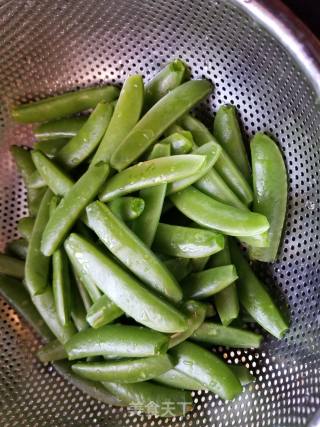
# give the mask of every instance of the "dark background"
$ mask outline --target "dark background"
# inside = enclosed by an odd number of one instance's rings
[[[286,5],[309,27],[318,38],[320,38],[320,0],[283,0]]]

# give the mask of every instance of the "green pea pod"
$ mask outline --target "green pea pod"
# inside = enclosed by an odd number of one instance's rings
[[[200,302],[189,300],[184,303],[183,306],[184,309],[188,315],[187,322],[188,320],[188,327],[186,331],[174,334],[170,338],[168,349],[172,348],[184,341],[188,339],[201,325],[204,321],[206,314],[206,306]]]
[[[173,367],[173,365],[168,355],[164,354],[165,355],[160,355],[142,358],[121,360],[117,361],[91,362],[78,362],[72,366],[73,371],[82,377],[98,381],[116,381],[119,383],[135,383],[149,380],[167,371]]]
[[[266,135],[261,133],[257,133],[252,140],[250,145],[252,161],[253,175],[254,199],[254,210],[264,215],[268,218],[270,225],[268,232],[270,244],[267,248],[258,248],[252,247],[250,250],[250,257],[257,260],[267,262],[273,262],[276,260],[281,238],[285,218],[287,202],[287,176],[285,164],[281,153],[278,147],[274,141]]]
[[[142,214],[133,224],[132,229],[137,236],[149,247],[151,248],[159,222],[166,194],[167,184],[165,183],[141,190],[139,196],[143,198],[145,202],[145,208]],[[149,156],[149,160],[156,158],[169,156],[171,151],[170,145],[160,144],[155,144]]]
[[[223,248],[224,244],[224,236],[213,231],[209,230],[204,230],[196,228],[178,226],[167,224],[159,223],[152,248],[161,253],[176,257],[187,258],[199,258],[210,255],[217,252]]]
[[[169,144],[172,149],[172,151],[174,155],[178,155],[187,154],[191,152],[193,147],[192,140],[189,136],[189,132],[187,131],[183,131],[183,130],[180,132],[175,132],[169,135],[164,139],[160,140],[161,144]]]
[[[33,228],[35,223],[35,218],[33,217],[22,217],[18,222],[17,228],[19,232],[25,239],[29,241],[31,237]]]
[[[143,244],[139,238],[101,202],[94,202],[86,208],[87,222],[88,226],[97,234],[99,238],[114,255],[132,272],[145,283],[168,298],[176,302],[182,300],[182,293],[178,284],[171,274],[147,246]]]
[[[89,297],[90,300],[94,303],[98,301],[102,295],[101,291],[100,290],[97,286],[94,280],[88,275],[84,273],[81,264],[75,263],[77,264],[73,264],[73,271],[77,281],[79,289],[83,287]],[[90,304],[90,308],[91,306],[93,304]]]
[[[67,168],[73,168],[77,166],[92,154],[97,147],[109,124],[113,113],[113,106],[103,101],[96,106],[96,107],[77,134],[61,149],[57,155],[59,162]]]
[[[68,262],[66,255],[62,247],[53,253],[52,261],[53,269],[53,291],[57,314],[59,320],[62,325],[66,325],[70,322],[71,316],[71,289],[69,273]]]
[[[0,254],[0,274],[4,274],[19,279],[23,279],[25,275],[25,264],[23,260],[8,255],[2,254]]]
[[[195,344],[186,341],[170,350],[170,353],[176,362],[175,369],[203,384],[205,388],[219,395],[222,399],[231,400],[241,393],[242,389],[239,381],[227,364],[226,364],[214,354]]]
[[[188,275],[191,271],[190,259],[186,258],[172,258],[164,261],[163,262],[167,268],[175,278],[178,282]]]
[[[143,105],[144,93],[143,81],[141,75],[134,75],[128,77],[124,83],[112,117],[109,125],[93,158],[90,164],[94,165],[100,161],[109,162],[113,153],[118,147],[136,124],[140,117]]]
[[[210,257],[209,256],[205,256],[207,257],[197,258],[191,259],[191,271],[194,272],[199,272],[203,271],[205,267],[208,262]],[[218,253],[221,252],[220,250]]]
[[[120,308],[139,323],[156,330],[163,332],[171,333],[185,330],[187,327],[187,322],[185,316],[174,307],[145,288],[134,278],[126,272],[103,253],[83,238],[75,234],[71,234],[65,242],[65,247],[69,257],[73,265],[78,264],[83,269],[84,273],[92,278],[100,289]],[[107,281],[104,279],[108,277]]]
[[[41,124],[34,131],[35,138],[39,141],[44,141],[60,139],[60,138],[67,139],[74,137],[79,131],[87,120],[87,117],[71,117],[62,119]]]
[[[232,327],[228,326],[228,327],[215,323],[209,322],[205,322],[194,332],[191,339],[197,341],[217,345],[225,346],[233,348],[259,348],[261,344],[263,336],[250,331]]]
[[[103,295],[88,309],[86,319],[90,326],[94,328],[100,328],[100,327],[110,323],[116,319],[123,315],[123,311],[114,304],[106,295]]]
[[[247,205],[251,203],[253,199],[253,195],[252,190],[245,178],[227,153],[223,148],[214,168],[225,182],[244,204]],[[207,128],[197,119],[189,115],[182,116],[181,122],[182,126],[192,132],[195,141],[197,145],[202,145],[208,142],[217,142],[216,140]]]
[[[244,386],[251,383],[255,381],[255,377],[250,373],[249,369],[242,365],[230,365],[231,370],[232,370],[239,380],[242,386]]]
[[[43,153],[47,157],[51,159],[56,157],[59,151],[68,143],[69,139],[62,138],[60,139],[55,139],[43,140],[35,142],[33,146],[34,149]]]
[[[107,181],[106,185],[102,189],[99,196],[101,201],[106,202],[115,198],[135,191],[165,183],[170,183],[187,177],[194,174],[199,171],[207,157],[200,155],[180,155],[178,156],[156,158],[139,163],[115,175]]]
[[[70,360],[93,356],[108,355],[119,357],[145,357],[164,354],[168,347],[169,338],[163,334],[143,327],[119,325],[107,325],[97,329],[90,328],[86,330],[79,332],[75,335],[65,344],[65,348],[68,354]]]
[[[272,300],[270,295],[266,288],[259,279],[255,275],[246,259],[244,257],[240,249],[235,242],[230,241],[230,251],[232,260],[236,267],[239,277],[237,286],[240,303],[245,309],[255,320],[259,324],[268,332],[278,338],[282,338],[288,328],[288,324],[284,319],[281,312],[276,306]]]
[[[186,65],[181,59],[176,59],[167,65],[159,72],[145,85],[144,102],[144,111],[147,111],[153,105],[161,98],[181,84],[185,80],[187,79],[189,73],[188,69]]]
[[[194,80],[185,83],[175,88],[157,102],[140,120],[131,131],[125,139],[115,151],[111,158],[111,163],[112,167],[118,170],[124,169],[138,158],[146,151],[151,144],[157,140],[164,131],[182,115],[189,110],[212,90],[212,86],[210,82],[205,80]]]
[[[32,157],[33,161],[39,173],[42,177],[44,181],[55,195],[64,196],[70,191],[74,184],[74,181],[58,166],[51,160],[50,160],[43,154],[39,151],[32,151]]]
[[[270,245],[270,237],[268,231],[267,231],[254,236],[241,236],[239,239],[243,245],[247,247],[262,248],[268,248]]]
[[[212,168],[218,159],[220,154],[221,150],[220,146],[212,142],[195,149],[193,153],[199,155],[205,155],[206,159],[201,168],[195,174],[181,180],[176,181],[168,185],[167,192],[167,196],[181,190],[191,185],[199,180],[203,176],[207,174]]]
[[[117,216],[120,219],[125,222],[134,220],[141,216],[145,208],[145,200],[140,197],[133,197],[127,196],[129,197],[122,197],[112,200],[108,205],[113,214]]]
[[[111,102],[119,96],[119,89],[112,86],[101,86],[103,87],[88,88],[51,97],[35,102],[18,106],[12,110],[12,117],[16,122],[26,123],[50,121],[65,117],[94,107],[101,101]]]
[[[43,232],[41,244],[41,250],[43,254],[49,256],[60,246],[68,232],[72,227],[85,207],[91,202],[98,192],[102,184],[107,178],[109,171],[108,165],[104,164],[100,164],[91,168],[81,176],[79,180],[74,185],[59,204],[57,208],[49,220]]]
[[[12,255],[19,258],[19,259],[24,260],[26,259],[28,248],[28,243],[26,239],[22,238],[18,238],[7,243],[5,248],[5,252],[9,255]]]
[[[239,302],[236,285],[235,283],[231,283],[230,285],[221,291],[214,295],[214,300],[215,306],[219,315],[221,322],[224,326],[228,326],[232,321],[238,317],[239,313]],[[224,249],[218,253],[212,256],[209,262],[209,267],[218,267],[232,264],[231,263],[230,251],[229,248],[228,240],[226,237]]]
[[[232,236],[253,236],[268,230],[269,224],[266,217],[260,214],[242,210],[226,205],[211,198],[193,187],[189,187],[178,193],[173,194],[170,198],[176,207],[186,216],[200,225],[211,229],[211,228]]]
[[[80,279],[73,267],[72,269],[74,282],[77,288],[86,311],[88,311],[90,307],[91,307],[93,302],[86,288]]]
[[[212,268],[196,273],[194,273],[184,279],[181,284],[183,288],[184,294],[187,298],[203,299],[207,298],[219,292],[227,287],[234,282],[238,278],[237,273],[234,265],[228,265],[224,266]]]
[[[26,186],[28,187],[32,174],[36,171],[36,169],[32,160],[30,150],[28,150],[20,146],[16,146],[14,145],[10,147],[10,152],[14,159],[17,167],[20,173]]]
[[[41,240],[44,230],[49,219],[49,213],[50,203],[53,196],[50,190],[47,190],[41,202],[40,206],[33,229],[29,244],[29,249],[27,255],[25,269],[25,279],[27,288],[32,296],[43,292],[48,284],[48,279],[50,258],[44,255],[40,250]]]
[[[72,294],[71,303],[71,318],[77,330],[80,331],[85,329],[89,326],[86,320],[86,317],[87,311],[84,305],[81,294],[80,293],[76,284],[73,280],[71,280],[71,296]],[[73,279],[71,275],[70,279]]]
[[[36,189],[41,188],[46,186],[46,184],[42,177],[37,170],[36,170],[30,177],[28,188],[32,189]]]
[[[209,318],[214,317],[216,315],[216,311],[213,305],[209,303],[204,303],[204,304],[206,307],[206,319]]]
[[[185,391],[159,385],[148,382],[143,382],[131,384],[124,384],[108,382],[101,382],[106,389],[120,400],[124,402],[131,407],[132,410],[136,409],[137,413],[142,412],[168,418],[168,417],[185,416],[188,412],[192,410],[192,398],[190,393]]]
[[[232,105],[222,105],[218,110],[215,117],[213,127],[214,131],[214,135],[246,179],[249,183],[251,180],[250,167],[238,120],[236,113],[236,108]]]
[[[162,374],[154,378],[153,381],[170,387],[187,390],[203,390],[206,388],[201,383],[177,370],[177,369],[173,368]]]
[[[33,216],[36,216],[40,207],[41,202],[48,188],[46,187],[42,187],[44,188],[34,189],[28,189],[27,200],[28,198],[28,206],[29,214]]]
[[[65,359],[68,357],[63,345],[57,340],[53,339],[55,340],[50,341],[39,349],[37,355],[38,359],[43,363],[46,363]]]

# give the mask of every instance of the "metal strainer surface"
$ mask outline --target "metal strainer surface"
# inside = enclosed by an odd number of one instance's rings
[[[51,366],[43,366],[36,359],[35,352],[40,343],[37,337],[5,301],[0,300],[0,425],[14,427],[76,426],[183,427],[200,426],[283,427],[307,425],[320,405],[320,271],[319,199],[320,179],[320,110],[315,88],[302,63],[298,64],[279,41],[249,16],[250,0],[233,2],[208,0],[156,0],[14,0],[0,3],[0,90],[1,100],[0,191],[1,251],[9,239],[17,237],[16,221],[27,213],[25,190],[8,150],[9,144],[32,145],[32,127],[13,124],[7,112],[13,104],[36,99],[71,89],[107,82],[121,83],[129,73],[142,73],[147,80],[170,59],[181,57],[190,65],[194,78],[210,78],[216,85],[215,93],[198,109],[211,127],[210,115],[221,103],[234,103],[238,108],[248,137],[259,130],[270,132],[281,145],[286,161],[290,179],[289,209],[283,248],[277,263],[260,267],[258,273],[289,308],[292,327],[281,342],[268,337],[259,351],[215,349],[225,360],[246,364],[256,376],[256,381],[236,400],[225,403],[209,392],[196,392],[194,396],[195,410],[183,418],[164,419],[134,415],[125,409],[112,408],[91,399],[63,380]]]

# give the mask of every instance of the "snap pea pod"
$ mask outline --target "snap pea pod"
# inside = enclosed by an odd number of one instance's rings
[[[244,386],[251,383],[255,381],[255,377],[250,373],[249,369],[242,365],[237,365],[233,364],[235,365],[230,365],[231,370],[232,370],[239,380],[242,386]]]
[[[272,262],[276,260],[285,218],[287,202],[287,176],[285,164],[279,148],[273,140],[266,135],[261,133],[257,133],[252,140],[250,145],[252,161],[253,175],[254,201],[254,210],[266,216],[270,224],[268,232],[270,243],[268,247],[264,248],[259,248],[252,247],[249,252],[251,258],[266,262]]]
[[[164,354],[168,347],[169,338],[165,335],[159,332],[153,331],[147,328],[134,326],[116,325],[106,325],[98,329],[89,328],[76,334],[64,345],[70,360],[86,357],[104,355],[109,355],[119,357],[145,357]]]
[[[240,303],[245,309],[255,320],[259,324],[268,332],[278,338],[281,338],[285,333],[288,328],[288,324],[284,319],[281,312],[274,303],[269,293],[266,288],[259,279],[255,275],[246,259],[244,257],[240,249],[235,242],[230,241],[230,248],[231,258],[236,267],[239,277],[237,285],[238,292]]]
[[[182,154],[186,154],[190,153],[193,147],[192,140],[189,135],[189,131],[183,131],[183,130],[180,132],[176,132],[172,133],[166,137],[167,138],[160,140],[161,144],[168,144],[171,146],[173,154],[176,155]]]
[[[150,188],[146,188],[140,191],[139,196],[143,198],[145,202],[145,208],[142,214],[136,221],[134,221],[132,229],[137,236],[144,242],[146,246],[151,247],[153,242],[154,238],[159,222],[166,194],[167,184],[165,183]],[[163,144],[155,144],[149,156],[149,160],[156,158],[169,156],[171,151],[171,146]]]
[[[46,186],[46,184],[42,177],[37,170],[30,176],[29,185],[27,186],[31,189],[36,189],[41,188]],[[32,155],[32,152],[31,153]]]
[[[126,168],[148,149],[149,146],[158,139],[163,132],[182,115],[192,108],[196,103],[209,94],[212,89],[211,82],[204,80],[193,80],[185,83],[175,88],[157,102],[139,121],[112,155],[111,160],[111,166],[117,170],[121,170]]]
[[[51,158],[49,159],[55,158],[60,150],[68,143],[69,139],[61,138],[57,139],[52,139],[46,140],[36,141],[33,146],[34,149],[39,151],[46,155],[46,157]]]
[[[163,261],[163,262],[167,268],[175,278],[178,282],[188,275],[191,271],[190,259],[186,258],[170,258],[170,259]]]
[[[102,184],[107,178],[109,171],[108,165],[104,164],[100,164],[95,166],[94,166],[84,173],[62,200],[50,218],[43,232],[41,243],[41,250],[43,254],[49,256],[60,246],[66,235],[78,218],[85,207],[91,202],[98,192]]]
[[[232,321],[238,317],[239,313],[239,302],[238,298],[236,284],[232,282],[230,285],[221,291],[214,295],[214,300],[215,306],[219,315],[221,322],[224,326],[228,326]],[[228,240],[226,237],[224,249],[218,253],[212,256],[209,262],[209,267],[217,267],[231,264],[231,260]]]
[[[31,295],[32,296],[43,292],[48,284],[48,279],[50,258],[44,255],[40,250],[41,240],[44,230],[49,219],[49,215],[50,203],[53,196],[52,191],[47,190],[41,202],[29,243],[29,247],[26,259],[25,272],[25,277],[26,285]]]
[[[121,197],[113,200],[109,203],[109,207],[113,214],[117,216],[120,219],[125,222],[134,220],[142,215],[145,208],[145,200],[140,197],[132,197],[128,196],[126,197]]]
[[[196,148],[193,152],[193,154],[201,155],[205,155],[205,161],[199,170],[194,174],[190,176],[180,180],[174,182],[168,185],[167,190],[167,196],[181,190],[191,185],[199,180],[203,176],[207,174],[212,168],[218,159],[221,151],[221,147],[217,144],[212,142],[203,145],[203,146]]]
[[[27,253],[28,249],[28,243],[26,239],[22,238],[18,238],[7,243],[6,246],[5,251],[8,255],[12,255],[17,257],[20,259],[25,260],[26,258]]]
[[[73,275],[72,275],[75,284],[81,297],[85,310],[88,311],[90,307],[91,307],[93,302],[86,288],[80,279],[74,268],[72,268]]]
[[[90,300],[94,303],[98,301],[102,295],[101,291],[100,290],[97,286],[94,280],[88,275],[84,273],[81,264],[75,263],[73,265],[73,271],[78,285],[78,289],[84,288],[84,289]],[[91,306],[93,304],[90,304],[90,308]]]
[[[86,318],[91,327],[96,328],[100,328],[100,327],[110,323],[114,320],[118,318],[123,315],[123,311],[114,304],[106,295],[103,295],[88,309]]]
[[[206,319],[209,318],[214,317],[216,315],[216,311],[213,305],[209,303],[204,303],[204,304],[206,307]]]
[[[99,238],[114,255],[131,271],[142,281],[158,292],[170,299],[176,302],[182,300],[182,292],[178,284],[172,275],[147,246],[120,220],[113,214],[107,206],[102,203],[97,201],[89,205],[86,209],[86,220],[89,227],[97,234]]]
[[[234,265],[228,265],[208,269],[197,273],[194,273],[186,277],[181,283],[183,290],[185,296],[189,298],[204,299],[209,297],[219,292],[227,287],[237,279],[237,273]]]
[[[171,333],[185,330],[187,327],[187,322],[185,316],[174,307],[151,292],[140,285],[140,283],[126,272],[103,253],[83,238],[72,233],[65,242],[65,247],[69,257],[73,265],[77,264],[83,269],[84,273],[92,278],[100,289],[120,308],[126,313],[140,323],[153,329],[163,332]],[[104,280],[108,276],[108,281]]]
[[[153,248],[157,251],[161,253],[176,257],[187,258],[199,258],[210,255],[217,252],[223,248],[224,244],[224,236],[213,231],[195,228],[178,226],[167,224],[159,223],[153,244]]]
[[[144,89],[142,77],[139,75],[133,75],[128,77],[124,83],[114,110],[114,113],[107,128],[95,154],[91,162],[92,166],[100,161],[109,162],[114,150],[116,150],[138,121],[140,117],[143,105],[144,95]]]
[[[181,372],[174,368],[154,378],[153,381],[170,387],[187,390],[203,390],[206,388],[201,383],[185,374]]]
[[[27,199],[28,201],[28,208],[30,215],[34,216],[37,215],[41,202],[48,188],[46,187],[42,187],[44,188],[34,189],[28,189]]]
[[[165,183],[168,183],[182,179],[194,174],[201,168],[206,159],[204,155],[181,155],[177,156],[156,158],[139,163],[126,169],[110,178],[102,189],[99,195],[100,200],[106,202],[115,198],[135,191]]]
[[[20,146],[16,146],[14,145],[10,147],[10,152],[14,159],[17,167],[20,173],[26,186],[28,187],[32,174],[36,171],[36,169],[32,160],[30,150],[28,150]]]
[[[46,363],[65,359],[68,357],[63,345],[57,340],[55,338],[54,340],[50,341],[38,350],[37,355],[38,358],[42,363]]]
[[[214,135],[236,165],[248,182],[251,181],[250,167],[245,147],[235,109],[234,105],[222,105],[217,112],[214,120],[213,129]]]
[[[102,382],[103,386],[111,393],[123,402],[139,411],[162,417],[167,417],[184,416],[188,412],[192,410],[192,398],[189,392],[151,383],[152,382],[143,382],[132,384],[124,384],[108,382]]]
[[[242,389],[239,381],[227,364],[212,353],[201,347],[195,344],[186,341],[170,350],[170,353],[176,362],[175,369],[200,382],[206,388],[214,393],[218,394],[222,399],[231,400],[241,393]]]
[[[263,336],[250,331],[232,327],[220,325],[216,323],[210,322],[204,322],[192,335],[191,339],[197,341],[211,344],[225,346],[235,348],[259,348],[261,344]]]
[[[52,278],[53,292],[57,314],[59,320],[62,325],[66,325],[70,322],[71,316],[71,286],[70,282],[68,261],[65,253],[63,248],[58,248],[53,254],[52,258],[52,262],[53,280]]]
[[[226,205],[211,198],[193,187],[189,187],[181,191],[170,196],[171,200],[178,209],[186,216],[202,226],[214,229],[226,234],[234,236],[253,236],[268,230],[269,224],[266,217],[260,214],[242,210]]]
[[[188,327],[186,331],[174,334],[170,338],[168,349],[172,348],[184,341],[188,339],[201,325],[204,321],[206,314],[206,306],[198,301],[189,300],[183,304],[183,308],[188,315],[187,319]]]
[[[23,260],[7,255],[1,253],[0,256],[0,274],[4,274],[19,279],[23,279],[25,275],[24,271],[25,269],[25,264]]]
[[[244,204],[247,205],[251,203],[253,199],[253,195],[252,190],[245,178],[227,153],[223,148],[214,168],[225,182]],[[217,141],[207,128],[198,120],[190,115],[184,115],[180,121],[183,127],[192,132],[196,144],[201,145],[213,141],[217,143]]]
[[[74,92],[69,92],[62,95],[53,96],[36,102],[20,105],[12,110],[12,116],[15,121],[25,123],[51,121],[77,113],[94,107],[101,101],[111,102],[119,96],[119,89],[112,86],[101,86],[103,87],[98,87],[82,89]]]
[[[33,228],[35,223],[35,218],[33,217],[23,217],[18,221],[17,228],[19,232],[25,239],[29,241],[31,237]]]
[[[149,380],[167,371],[173,367],[173,365],[168,355],[164,354],[162,355],[152,356],[143,358],[131,359],[116,361],[90,362],[77,362],[72,367],[73,371],[80,376],[89,379],[99,381],[115,381],[127,384],[141,382]]]
[[[34,131],[34,135],[38,141],[42,141],[55,140],[59,138],[68,139],[74,137],[79,131],[86,121],[88,117],[81,116],[83,117],[75,117],[65,118],[58,120],[40,124]]]
[[[61,196],[65,196],[70,190],[74,186],[74,181],[58,166],[51,160],[50,160],[43,154],[39,151],[34,150],[32,153],[32,158],[35,165],[39,173],[42,177],[44,181],[54,194]]]
[[[185,80],[188,78],[189,72],[186,64],[180,59],[176,59],[168,64],[159,72],[145,85],[144,102],[144,110],[146,111],[160,99],[164,96],[170,91],[174,89],[178,86]]]
[[[59,162],[67,168],[73,168],[77,166],[92,154],[100,142],[110,122],[113,112],[113,106],[103,101],[96,105],[96,107],[77,134],[61,149],[57,155]]]
[[[198,272],[203,271],[205,267],[208,262],[210,257],[209,256],[205,256],[207,257],[197,258],[191,259],[191,271],[194,272]],[[219,250],[218,254],[220,252]]]
[[[71,285],[71,296],[72,294],[71,303],[71,318],[77,330],[80,331],[85,329],[89,326],[86,320],[86,316],[87,312],[85,307],[81,296],[76,284],[71,280],[72,276],[70,277]]]

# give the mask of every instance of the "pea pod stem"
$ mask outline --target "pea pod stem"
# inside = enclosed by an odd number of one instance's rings
[[[64,118],[59,120],[43,123],[37,127],[34,131],[35,138],[39,141],[46,141],[46,142],[62,138],[63,139],[68,139],[74,137],[79,131],[86,121],[88,117],[81,116],[83,117],[76,117]]]
[[[123,311],[114,304],[106,295],[103,295],[88,309],[86,318],[91,327],[96,328],[100,328],[100,327],[110,323],[114,320],[123,315]]]

